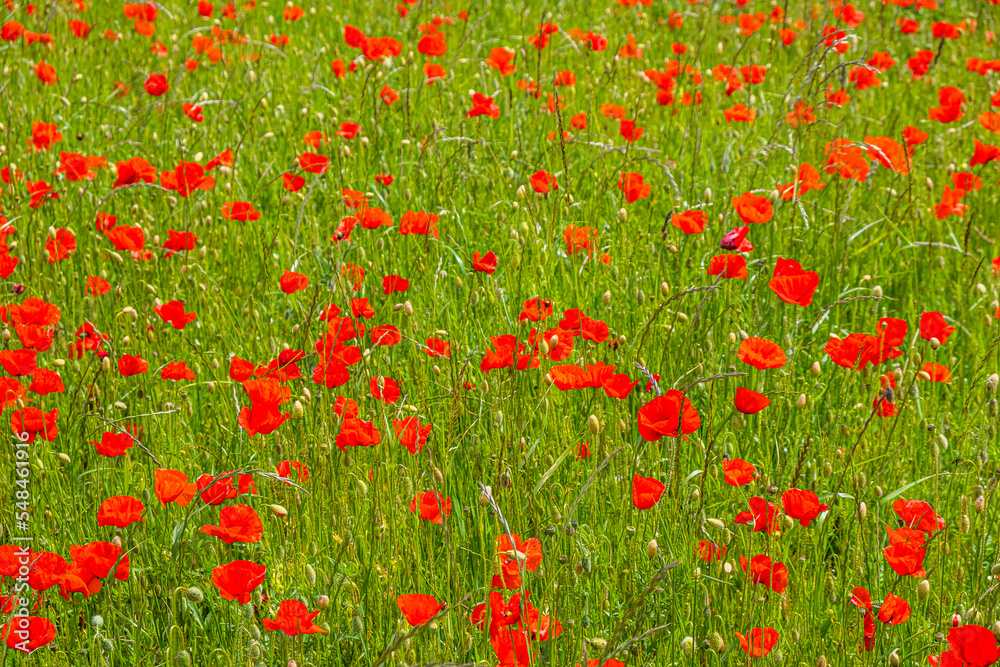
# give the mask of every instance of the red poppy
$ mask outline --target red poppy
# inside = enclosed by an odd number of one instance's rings
[[[139,374],[143,374],[147,372],[149,362],[144,360],[139,355],[123,354],[118,361],[118,369],[120,374],[124,377],[128,377]]]
[[[787,362],[786,356],[780,346],[766,339],[757,337],[747,337],[741,344],[737,352],[738,358],[745,363],[759,370],[782,368]]]
[[[890,592],[886,594],[886,597],[879,610],[877,618],[883,623],[891,625],[895,625],[902,624],[911,617],[911,607],[906,601]]]
[[[779,257],[776,263],[773,276],[767,285],[783,302],[804,307],[810,306],[819,282],[819,274],[814,271],[804,271],[798,261],[784,259]]]
[[[193,312],[185,312],[184,304],[175,300],[166,303],[156,307],[154,307],[154,311],[162,318],[164,322],[170,324],[174,329],[182,330],[197,318],[197,314]]]
[[[188,476],[180,471],[169,469],[157,469],[154,473],[154,492],[163,507],[170,503],[176,503],[182,507],[187,506],[197,491],[196,484],[188,482]]]
[[[25,442],[32,443],[38,437],[47,442],[54,442],[59,433],[57,423],[59,413],[57,408],[45,414],[41,409],[30,407],[25,407],[13,412],[10,419],[10,427],[15,436],[27,435]]]
[[[934,530],[945,528],[944,519],[935,513],[930,504],[924,501],[898,499],[893,502],[893,509],[907,527],[918,529],[930,535]]]
[[[222,209],[222,217],[227,220],[244,221],[255,221],[259,219],[261,215],[260,211],[256,211],[251,203],[235,201],[223,204]]]
[[[651,185],[644,182],[644,175],[632,172],[628,173],[620,172],[618,187],[622,191],[627,203],[633,203],[638,200],[648,198],[651,192]]]
[[[196,379],[194,372],[182,361],[169,363],[161,369],[161,379],[174,381],[185,380],[192,380]]]
[[[925,362],[922,368],[922,372],[927,374],[927,380],[932,382],[949,383],[952,378],[951,372],[947,366],[933,362]]]
[[[732,203],[737,213],[743,222],[748,224],[753,223],[767,223],[773,218],[773,206],[768,198],[763,196],[753,194],[748,192],[741,195],[733,199]]]
[[[136,522],[144,521],[142,514],[145,508],[142,502],[130,496],[114,496],[103,501],[99,507],[97,514],[98,526],[115,526],[119,528],[124,528]]]
[[[771,558],[765,555],[756,555],[748,561],[741,555],[741,567],[747,573],[753,585],[763,585],[771,589],[778,594],[784,593],[787,587],[789,574],[786,566],[781,562],[772,562]]]
[[[493,97],[487,97],[481,93],[475,92],[472,97],[472,108],[466,113],[466,117],[476,117],[486,115],[494,119],[499,119],[499,107],[493,101]]]
[[[657,479],[653,478],[648,478],[635,474],[633,478],[632,491],[632,503],[637,509],[644,510],[649,509],[658,503],[663,494],[665,488],[664,484]]]
[[[478,272],[483,272],[489,274],[495,273],[498,261],[494,252],[490,251],[483,255],[478,251],[473,252],[473,269]]]
[[[14,617],[0,628],[0,637],[5,643],[8,648],[25,653],[30,653],[51,643],[56,638],[56,630],[54,624],[47,618],[35,616],[28,616],[24,617]]]
[[[755,467],[751,464],[743,460],[736,458],[729,459],[728,457],[723,460],[724,479],[726,483],[732,486],[740,487],[750,483],[759,476]]]
[[[543,170],[539,170],[530,176],[530,183],[533,190],[538,193],[544,194],[553,190],[560,189],[554,176]]]
[[[125,455],[129,449],[133,446],[134,442],[133,438],[127,433],[123,433],[104,432],[101,437],[101,442],[88,441],[95,447],[98,454],[107,457],[115,457]]]
[[[220,512],[219,525],[206,525],[199,528],[204,534],[217,537],[226,544],[241,543],[255,543],[260,541],[263,535],[263,524],[257,512],[251,506],[239,504],[222,508]]]
[[[438,602],[433,596],[422,594],[407,594],[398,596],[396,602],[398,607],[406,620],[411,626],[416,627],[424,624],[432,618],[446,605],[442,602]]]
[[[644,128],[636,126],[636,121],[634,120],[620,119],[619,134],[624,138],[626,142],[631,143],[640,138],[644,132]]]
[[[726,546],[717,544],[708,540],[701,540],[696,550],[698,560],[702,562],[707,562],[720,561],[725,557],[727,550]]]
[[[770,404],[771,400],[761,393],[742,387],[738,387],[735,394],[734,406],[739,413],[750,415],[756,414],[762,411]]]
[[[672,215],[670,221],[672,226],[679,229],[685,234],[700,234],[706,225],[708,220],[704,211],[698,210],[688,210],[683,212]]]
[[[279,608],[275,619],[262,618],[262,625],[266,631],[281,631],[290,636],[313,634],[324,634],[328,632],[317,625],[312,621],[322,612],[318,611],[310,612],[305,604],[298,600],[284,600],[279,604]]]
[[[663,395],[649,401],[639,409],[637,419],[640,436],[647,441],[656,441],[664,437],[678,437],[692,433],[700,428],[701,420],[697,411],[691,404],[690,400],[680,391],[671,388]]]
[[[309,282],[308,277],[303,274],[286,270],[282,275],[279,282],[281,291],[286,294],[290,294],[308,288]]]
[[[417,454],[423,449],[432,430],[432,424],[422,426],[419,417],[408,417],[401,420],[397,419],[393,419],[393,423],[396,439],[412,454]]]
[[[753,532],[765,532],[769,534],[776,534],[781,529],[778,520],[779,510],[778,506],[759,497],[751,497],[748,502],[750,510],[739,512],[733,522],[740,525],[753,524]]]
[[[437,357],[450,358],[450,343],[445,340],[433,337],[431,337],[426,339],[427,353],[429,357],[435,358]]]
[[[720,248],[741,253],[751,252],[754,248],[747,238],[750,226],[742,225],[725,234],[720,242]]]
[[[941,313],[934,311],[926,311],[921,314],[919,331],[921,338],[925,340],[936,338],[942,345],[946,343],[949,336],[957,330],[956,327],[948,325],[944,317]]]
[[[777,643],[779,638],[778,631],[770,627],[763,628],[753,628],[745,635],[737,631],[735,633],[740,643],[742,649],[752,658],[758,658],[767,656],[773,649]]]
[[[156,97],[161,96],[170,90],[171,87],[167,80],[165,75],[160,73],[154,73],[149,75],[144,84],[144,89],[147,94]]]
[[[250,601],[252,592],[263,583],[266,573],[266,567],[251,561],[241,560],[236,560],[229,563],[215,567],[212,574],[212,582],[216,587],[223,598],[227,600],[235,600],[240,604],[246,604]]]
[[[887,562],[896,574],[901,576],[922,577],[927,576],[922,563],[926,552],[924,548],[915,546],[909,543],[895,543],[882,550]]]
[[[801,526],[806,527],[822,513],[829,510],[829,505],[819,502],[818,496],[813,491],[791,488],[782,495],[781,501],[782,507],[788,516],[799,521]]]
[[[745,258],[740,255],[718,255],[711,258],[706,272],[708,276],[715,276],[720,275],[724,278],[733,278],[745,280],[749,275]]]
[[[940,664],[944,667],[951,665],[967,665],[971,667],[985,667],[1000,661],[1000,647],[994,634],[987,628],[973,624],[949,628],[948,641],[950,650],[942,654]],[[949,655],[950,660],[946,659],[945,655]]]
[[[444,518],[450,516],[452,500],[434,491],[428,491],[423,493],[417,493],[411,501],[409,508],[410,512],[419,514],[419,518],[437,525],[443,525]]]

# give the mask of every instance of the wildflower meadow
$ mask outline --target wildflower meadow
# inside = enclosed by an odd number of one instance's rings
[[[995,0],[378,0],[167,0],[124,4],[110,0],[2,0],[0,7],[0,423],[10,428],[0,454],[0,664],[58,666],[645,667],[730,665],[984,667],[1000,662],[1000,453],[997,442],[1000,344],[1000,7]]]

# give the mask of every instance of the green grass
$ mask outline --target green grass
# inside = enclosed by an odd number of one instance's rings
[[[826,4],[783,3],[788,17],[806,22],[793,45],[782,46],[772,23],[746,39],[720,15],[771,10],[772,6],[662,2],[627,9],[611,2],[418,3],[403,20],[388,2],[300,2],[306,16],[287,23],[276,1],[220,22],[248,38],[213,64],[190,47],[214,25],[186,1],[161,4],[153,38],[167,46],[160,58],[116,3],[96,2],[84,13],[59,0],[0,13],[52,38],[53,47],[2,41],[2,162],[53,185],[61,197],[31,210],[23,182],[3,187],[2,213],[17,231],[8,241],[20,264],[4,284],[7,306],[38,296],[61,310],[51,349],[38,353],[38,365],[59,372],[65,393],[23,396],[28,405],[58,412],[58,438],[30,445],[33,547],[70,557],[70,546],[119,538],[132,563],[128,581],[105,580],[99,594],[65,601],[51,588],[36,612],[56,624],[56,640],[30,657],[0,652],[6,664],[83,665],[252,665],[497,664],[488,633],[468,620],[499,568],[494,540],[507,531],[540,540],[545,559],[523,579],[533,605],[562,624],[560,636],[532,644],[537,664],[572,665],[607,654],[632,665],[747,663],[734,632],[773,626],[781,640],[766,660],[791,664],[924,663],[945,649],[952,616],[990,628],[997,620],[996,402],[986,380],[1000,368],[994,313],[999,286],[990,261],[998,252],[996,162],[969,168],[974,140],[1000,144],[977,120],[998,90],[997,75],[969,72],[966,58],[996,58],[1000,13],[984,0],[943,0],[937,12],[871,4],[842,56],[819,41],[824,24],[839,25]],[[554,301],[549,330],[573,307],[607,323],[617,346],[577,339],[569,363],[604,361],[641,383],[622,401],[594,388],[563,392],[545,380],[555,362],[542,358],[538,369],[479,371],[492,336],[530,334],[517,314],[535,296]],[[217,506],[160,507],[152,488],[156,468],[202,473],[254,472],[258,495],[238,497],[264,519],[262,541],[229,546],[197,529],[219,519]],[[335,303],[349,315],[351,297],[367,297],[376,314],[365,325],[395,324],[403,340],[390,348],[358,342],[365,354],[345,386],[329,390],[311,381],[322,308]],[[113,190],[114,174],[102,168],[94,181],[69,182],[57,174],[59,150],[107,157],[109,165],[137,156],[168,172],[183,160],[205,162],[229,148],[234,168],[214,170],[215,188],[183,198],[152,185]],[[228,374],[231,354],[264,365],[286,348],[303,350],[302,378],[289,381],[291,418],[271,434],[248,437],[236,418],[248,395]],[[805,161],[817,167],[827,188],[776,204],[771,222],[750,226],[746,281],[705,276],[721,237],[741,223],[730,201],[747,191],[768,195]],[[929,132],[906,176],[879,166],[862,182],[824,173],[827,144],[837,138],[900,137],[908,124]],[[899,577],[882,556],[896,498],[927,500],[948,524],[926,549],[928,592],[917,591],[923,577]],[[646,442],[637,433],[637,412],[654,397],[641,368],[659,374],[658,390],[683,389],[702,419],[688,438]],[[823,350],[831,335],[874,334],[881,316],[909,323],[901,357],[854,372],[834,364]],[[777,503],[791,485],[815,491],[832,509],[806,529],[789,520],[775,536],[732,523],[752,495]],[[862,613],[849,602],[854,586],[866,586],[877,603],[890,592],[910,602],[913,617],[899,627],[879,624],[872,651],[862,653]],[[674,41],[690,47],[679,61],[702,72],[704,84],[679,76],[676,94],[701,92],[702,105],[660,106],[642,70],[663,68]],[[250,607],[222,599],[211,581],[212,568],[239,558],[265,564],[267,576]],[[330,62],[361,55],[343,43],[344,24],[401,42],[402,54],[336,79]],[[811,306],[786,305],[767,286],[779,256],[821,275]],[[345,215],[343,188],[357,189],[393,217],[394,227],[354,230],[348,242],[330,240]],[[319,609],[321,595],[330,601],[315,620],[330,633],[292,638],[261,628],[285,598]],[[281,187],[313,129],[329,134],[330,170],[293,194]],[[337,395],[353,398],[382,434],[379,446],[338,450]],[[445,80],[424,86],[419,25],[446,15]],[[144,230],[149,261],[135,261],[94,227],[98,210]],[[934,209],[953,170],[983,178],[964,215],[937,220]],[[759,553],[786,564],[790,583],[782,596],[747,582],[739,561]],[[736,358],[745,336],[765,337],[783,347],[789,362],[779,370],[757,371]],[[118,494],[143,500],[145,521],[122,529],[96,526],[100,502]],[[395,599],[410,592],[429,594],[450,606],[410,636]],[[766,81],[727,96],[710,70],[721,63],[768,65]],[[850,67],[884,50],[897,60],[881,87],[858,92],[848,80]],[[14,449],[0,463],[1,544],[14,543]],[[128,425],[142,428],[142,445],[113,460],[98,455],[90,442]],[[393,420],[412,415],[434,426],[426,447],[414,456],[393,438]],[[84,321],[108,335],[109,367],[91,353],[73,360],[67,351]],[[443,526],[423,521],[408,510],[413,494],[435,489],[452,501]],[[966,93],[965,117],[948,125],[927,120],[946,84]],[[937,350],[917,335],[922,311],[941,311],[958,330]],[[632,476],[660,478],[667,490],[654,509],[639,511],[631,503]],[[438,237],[399,234],[400,218],[408,209],[440,215]],[[70,258],[51,264],[43,247],[55,227],[72,230],[78,246]],[[750,461],[762,476],[740,489],[723,481],[723,456]],[[773,403],[757,416],[739,416],[732,403],[739,386],[766,393]],[[882,374],[897,370],[896,417],[873,416]],[[602,103],[620,104],[645,132],[633,145],[625,143]],[[177,299],[198,317],[181,332],[168,326],[152,308]],[[64,138],[48,151],[27,151],[34,120],[55,123]],[[628,204],[617,186],[620,172],[639,172],[652,187],[650,197]],[[566,225],[596,229],[595,253],[566,254]],[[670,214],[697,208],[709,215],[704,232],[686,236],[669,223]],[[369,380],[380,375],[398,380],[403,397],[391,406],[370,397]],[[283,459],[307,464],[311,477],[299,487],[283,485],[273,472]],[[506,78],[483,62],[498,45],[515,49],[517,70]],[[557,70],[574,71],[577,84],[558,88],[566,107],[550,114],[545,105]],[[495,97],[500,117],[467,118],[471,90]],[[254,222],[225,220],[220,207],[229,201],[250,201],[262,216]],[[165,258],[168,229],[197,233],[196,248]],[[920,48],[939,54],[926,76],[913,82],[905,63]],[[956,41],[931,38],[932,22],[979,22]],[[562,28],[540,54],[525,40],[544,19]],[[813,107],[819,122],[792,128],[783,120],[798,99]],[[150,361],[148,373],[123,378],[115,362],[126,352]],[[722,562],[698,563],[695,550],[704,538],[727,546]],[[308,275],[309,289],[286,296],[278,286],[285,269]],[[607,36],[608,50],[594,52],[565,33],[574,28]],[[192,381],[161,381],[162,366],[184,360],[198,377]],[[927,360],[949,366],[950,384],[926,382],[917,375]],[[142,92],[148,73],[165,71],[172,89],[156,99]],[[529,177],[541,168],[555,175],[560,189],[534,195]],[[722,112],[738,102],[757,110],[754,123],[726,123]],[[451,358],[428,358],[423,343],[431,335],[451,342]],[[393,273],[411,281],[406,294],[383,295],[381,278]],[[475,251],[497,253],[496,274],[472,271]],[[362,266],[366,277],[356,293],[341,276],[344,262]],[[45,86],[31,70],[41,58],[56,67],[58,82]],[[614,58],[630,33],[642,47],[642,60]],[[826,108],[826,85],[848,90],[849,105]],[[108,295],[84,294],[92,274],[111,283]],[[69,33],[69,18],[94,25],[86,41]],[[203,103],[203,123],[181,113],[181,102]],[[362,127],[354,140],[332,136],[348,120]],[[518,79],[541,81],[539,99],[517,89]],[[900,35],[897,17],[917,18],[920,32]],[[6,326],[3,349],[22,348],[13,325]],[[378,96],[387,84],[401,99],[387,107]],[[283,49],[266,43],[270,33],[290,37]],[[669,28],[670,11],[683,12],[683,28]],[[586,130],[569,128],[577,113],[587,114]],[[575,460],[584,441],[592,456]]]

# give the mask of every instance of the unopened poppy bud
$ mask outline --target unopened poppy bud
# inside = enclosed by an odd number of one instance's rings
[[[288,515],[288,510],[282,506],[277,504],[270,504],[269,508],[276,517],[283,518]]]
[[[816,667],[828,667],[828,663],[827,659],[824,655],[820,655],[816,661]]]
[[[934,187],[934,185],[933,180],[929,177],[927,177],[925,183],[928,190],[929,191],[933,191]]]
[[[806,407],[807,403],[807,396],[804,394],[800,394],[796,401],[796,408],[802,409]]]
[[[953,614],[951,621],[952,628],[953,627],[957,627],[959,626],[961,622],[961,618],[959,614]]]
[[[858,506],[858,516],[861,521],[865,520],[867,513],[867,506],[865,502],[861,502]]]
[[[929,381],[931,378],[930,374],[926,371],[921,370],[919,373],[920,378],[925,381]]]
[[[997,387],[1000,382],[1000,375],[994,373],[989,376],[986,381],[985,386],[987,390],[992,393],[996,391]]]
[[[832,475],[833,469],[831,462],[825,462],[823,468],[823,475],[826,479]]]
[[[444,476],[442,471],[439,468],[435,467],[433,469],[433,476],[435,480],[438,484],[442,484],[444,481]]]
[[[981,495],[976,498],[974,505],[975,512],[978,514],[982,514],[985,509],[985,496]]]
[[[709,639],[709,646],[714,652],[718,653],[722,653],[725,648],[725,643],[722,636],[717,632],[713,632]]]
[[[628,215],[628,211],[624,208],[620,208],[618,211],[618,219],[623,222],[627,221]]]
[[[191,602],[197,604],[202,602],[206,598],[202,590],[196,586],[192,586],[188,587],[185,593],[186,598]]]
[[[694,646],[694,639],[689,636],[682,638],[681,645],[682,652],[685,656],[689,657],[693,654]]]
[[[588,430],[593,434],[598,434],[601,429],[600,420],[594,415],[590,415],[587,421]]]
[[[62,463],[67,465],[71,463],[71,460],[69,456],[65,453],[59,452],[58,457]]]
[[[311,585],[315,585],[316,579],[316,572],[314,568],[310,565],[306,564],[304,568],[305,573],[307,582]]]
[[[883,295],[883,290],[881,286],[877,285],[873,287],[872,291],[872,295],[876,297],[877,298],[881,298]]]
[[[661,282],[659,289],[661,296],[665,298],[669,295],[670,287],[666,282]]]
[[[970,517],[966,514],[962,514],[959,519],[959,525],[960,529],[963,534],[968,534],[971,528],[971,521]]]
[[[109,356],[103,358],[101,364],[101,372],[106,373],[110,372],[111,368],[111,360]]]
[[[910,360],[911,364],[915,366],[919,366],[922,362],[922,356],[919,351],[915,349],[911,349]]]
[[[487,485],[484,490],[480,494],[478,501],[481,507],[486,507],[490,505],[491,487]]]
[[[930,587],[930,583],[926,578],[918,584],[917,589],[918,598],[923,599],[929,595],[931,586]]]
[[[185,650],[179,650],[174,657],[174,664],[180,667],[187,667],[191,665],[191,657],[189,652]]]
[[[611,298],[611,294],[609,290],[603,293],[602,297],[602,301],[604,305],[608,305],[610,302]]]
[[[714,518],[706,518],[706,523],[714,528],[721,530],[725,528],[725,524],[721,520]]]
[[[991,630],[995,637],[1000,641],[1000,619],[993,624]]]
[[[889,662],[891,667],[899,667],[901,660],[900,656],[897,650],[893,650],[889,657]]]
[[[411,302],[408,300],[403,303],[403,310],[404,314],[409,316],[413,314],[414,310]]]
[[[998,404],[997,399],[993,398],[988,402],[987,407],[989,413],[991,417],[997,417],[999,411],[998,408]]]
[[[976,287],[976,291],[981,295],[982,295],[986,294],[987,290],[986,286],[985,285],[981,283],[977,283]]]
[[[329,597],[326,595],[320,595],[317,599],[317,608],[321,610],[325,610],[329,607],[330,601]]]
[[[525,199],[526,194],[526,190],[523,184],[518,187],[516,193],[516,197],[521,200]]]
[[[786,531],[792,530],[796,522],[790,516],[784,515],[781,518],[781,522],[783,530]]]
[[[703,198],[705,202],[711,202],[713,197],[712,189],[710,188],[706,188]]]
[[[302,419],[304,416],[304,408],[302,404],[299,400],[295,400],[293,404],[291,414],[293,419]]]
[[[940,346],[940,342],[936,337],[932,337],[929,341],[929,344],[932,349],[933,350],[937,350]]]

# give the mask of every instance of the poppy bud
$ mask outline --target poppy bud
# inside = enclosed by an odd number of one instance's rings
[[[709,638],[709,646],[714,652],[718,653],[722,653],[725,648],[725,643],[721,635],[717,632],[713,632],[713,633]]]
[[[959,521],[959,525],[960,529],[963,534],[968,534],[971,528],[971,521],[970,517],[966,514],[961,514]]]
[[[921,370],[919,373],[920,378],[924,380],[925,381],[929,381],[931,377],[929,373],[926,371]]]
[[[745,423],[741,415],[735,413],[731,419],[731,425],[734,430],[739,430],[744,427]]]
[[[618,219],[622,222],[623,222],[627,221],[628,215],[627,210],[624,208],[620,208],[618,211]]]
[[[874,494],[876,498],[880,498],[884,495],[884,491],[880,485],[875,485],[874,488]]]
[[[820,655],[817,659],[816,663],[816,667],[828,667],[828,663],[827,659],[824,655]]]
[[[919,351],[915,349],[911,349],[910,360],[911,364],[915,366],[919,366],[922,362],[922,356]]]
[[[900,656],[897,650],[893,650],[889,657],[889,662],[891,667],[899,667],[901,660]]]
[[[306,579],[311,586],[315,585],[316,579],[316,572],[314,568],[310,565],[306,564],[304,569],[305,571]]]
[[[825,462],[823,466],[823,475],[826,479],[831,476],[833,471],[832,464],[829,462]]]
[[[982,514],[985,508],[985,498],[983,495],[979,495],[976,499],[974,504],[974,508],[977,514]]]
[[[781,518],[782,527],[784,531],[788,531],[794,529],[795,521],[791,517],[787,515],[783,515]]]
[[[304,408],[302,404],[299,400],[295,400],[293,404],[291,414],[293,419],[302,419],[304,416]]]
[[[186,589],[185,595],[188,600],[193,603],[198,604],[202,602],[205,598],[204,594],[202,590],[196,586],[192,586]]]
[[[858,516],[861,521],[865,520],[867,513],[867,506],[865,502],[861,502],[858,506]]]
[[[110,372],[111,366],[111,360],[109,356],[107,356],[102,359],[101,366],[101,372],[106,373]]]
[[[611,298],[611,294],[609,290],[604,292],[602,296],[602,301],[604,305],[608,305],[610,302]]]
[[[480,492],[479,501],[480,506],[485,507],[490,506],[491,486],[486,486],[484,490]]]
[[[682,639],[681,644],[681,649],[685,656],[690,657],[693,653],[694,645],[694,641],[692,637],[688,636]]]
[[[940,342],[936,337],[932,337],[929,341],[929,344],[932,349],[933,350],[937,350],[940,346]]]
[[[934,183],[930,177],[927,177],[925,183],[928,190],[929,191],[933,191],[934,187]]]
[[[67,454],[63,453],[58,453],[58,457],[62,463],[67,465],[71,463],[71,459],[70,458]]]
[[[113,652],[115,647],[114,643],[110,639],[106,637],[101,637],[101,646],[103,653],[107,654]]]
[[[356,490],[359,496],[366,496],[368,491],[368,486],[363,480],[358,480]]]
[[[277,504],[271,504],[269,507],[272,512],[275,516],[279,518],[285,518],[288,514],[288,510],[282,506]]]
[[[922,599],[926,598],[930,592],[930,583],[927,579],[923,579],[918,585],[917,590],[918,597]]]
[[[796,408],[802,409],[806,407],[807,403],[807,398],[805,394],[800,394],[796,401]]]
[[[987,405],[988,411],[990,415],[995,418],[998,414],[998,404],[997,399],[994,398],[989,401]]]
[[[986,390],[992,393],[996,391],[997,387],[1000,382],[1000,375],[994,373],[989,376],[985,384]]]
[[[877,285],[872,288],[872,295],[877,298],[881,298],[883,295],[883,288],[879,285]]]
[[[191,657],[189,652],[185,650],[180,650],[175,654],[174,659],[174,664],[180,667],[187,667],[191,665]]]

